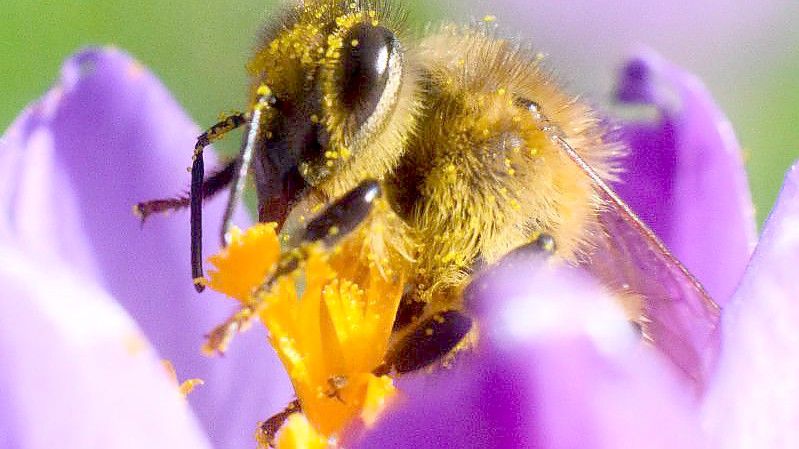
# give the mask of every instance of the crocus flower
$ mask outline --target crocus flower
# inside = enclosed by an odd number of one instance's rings
[[[204,360],[199,354],[202,335],[229,315],[224,297],[196,296],[188,279],[187,223],[176,218],[154,220],[141,230],[129,211],[137,201],[180,190],[186,152],[197,132],[155,79],[133,60],[116,50],[89,50],[67,61],[60,84],[13,125],[0,143],[0,203],[4,213],[0,229],[0,274],[6,286],[0,316],[0,392],[0,442],[6,447],[208,447],[204,431],[219,448],[253,447],[254,423],[273,414],[291,399],[285,376],[258,332],[240,336],[224,359]],[[579,272],[550,272],[535,254],[519,254],[521,261],[507,260],[478,278],[468,302],[485,338],[453,370],[401,379],[398,396],[383,409],[374,426],[344,441],[356,447],[796,447],[798,435],[792,424],[799,421],[796,325],[799,313],[789,299],[799,289],[790,274],[799,252],[799,169],[794,169],[737,291],[729,302],[723,318],[721,358],[704,396],[696,399],[658,352],[641,344],[611,300]],[[648,188],[661,189],[670,201],[648,220],[676,230],[675,220],[694,208],[691,186],[706,185],[704,206],[713,207],[714,182],[743,178],[736,148],[717,133],[720,116],[700,86],[666,63],[648,56],[634,61],[621,92],[639,92],[631,98],[656,105],[663,121],[621,129],[638,161],[643,151],[635,137],[649,132],[667,136],[655,149],[672,161]],[[738,200],[722,203],[714,220],[738,231],[688,239],[684,251],[722,254],[706,272],[718,273],[719,285],[732,289],[739,281],[737,272],[748,257],[752,232],[745,185],[733,180]],[[206,383],[187,398],[204,429],[199,427],[157,362],[158,357],[172,360],[179,378],[198,377]],[[683,163],[696,133],[706,138],[703,148],[722,164],[719,172],[705,172]],[[677,92],[682,103],[671,106],[652,93],[659,84]],[[688,235],[716,226],[691,211]],[[633,164],[631,182],[646,185],[645,164]],[[206,218],[221,217],[221,206],[211,201]],[[679,248],[680,234],[671,234],[665,242]],[[635,205],[635,185],[628,185],[627,199]],[[694,263],[698,271],[705,261],[700,254]],[[734,245],[730,253],[717,252],[725,245]],[[141,332],[119,305],[136,320]]]

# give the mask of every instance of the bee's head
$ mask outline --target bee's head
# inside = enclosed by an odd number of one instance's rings
[[[263,143],[256,150],[255,166],[262,220],[282,223],[293,204],[311,190],[328,197],[341,195],[366,178],[380,178],[395,164],[402,150],[402,137],[411,126],[411,109],[414,85],[410,71],[406,66],[398,33],[402,18],[383,3],[372,1],[338,1],[322,0],[297,6],[279,22],[266,30],[261,45],[248,66],[254,78],[253,93],[265,84],[276,98],[274,118],[263,124]]]

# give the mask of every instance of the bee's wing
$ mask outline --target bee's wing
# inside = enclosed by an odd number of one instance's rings
[[[599,217],[603,232],[597,243],[597,247],[586,266],[587,270],[595,275],[612,288],[640,295],[643,301],[641,325],[644,336],[669,357],[701,389],[717,349],[719,309],[698,281],[666,248],[657,236],[630,209],[607,184],[577,153],[573,148],[560,137],[555,137],[565,152],[592,180],[598,193],[603,199],[605,206]]]

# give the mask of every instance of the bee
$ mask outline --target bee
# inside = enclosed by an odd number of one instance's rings
[[[607,184],[624,176],[619,167],[625,148],[613,139],[600,116],[586,103],[565,92],[541,63],[542,56],[522,44],[501,38],[486,23],[464,26],[445,24],[416,37],[407,30],[403,9],[385,0],[307,0],[291,7],[263,30],[247,67],[251,78],[247,111],[227,117],[199,137],[194,153],[190,196],[142,203],[136,207],[141,216],[184,207],[191,208],[192,273],[195,281],[202,278],[201,217],[203,201],[228,187],[230,197],[222,228],[223,244],[249,175],[254,174],[260,222],[276,222],[295,248],[308,241],[322,241],[331,246],[366,221],[377,223],[368,242],[379,263],[402,258],[407,284],[395,324],[396,337],[383,370],[412,371],[433,362],[459,344],[471,328],[472,320],[463,310],[464,291],[476,272],[519,248],[532,245],[571,265],[582,266],[620,296],[636,298],[628,308],[631,319],[652,343],[669,340],[668,355],[693,379],[704,376],[697,362],[718,321],[718,309],[701,286]],[[206,178],[202,152],[205,147],[240,126],[247,129],[240,154],[223,169]],[[301,262],[301,255],[281,262],[275,277],[294,271]],[[224,340],[227,330],[241,327],[234,321],[218,335]],[[327,208],[310,220],[305,218],[326,204]],[[704,322],[703,329],[688,328]]]

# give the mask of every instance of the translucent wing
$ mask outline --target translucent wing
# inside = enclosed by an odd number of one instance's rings
[[[718,335],[719,307],[715,304],[695,277],[670,253],[659,239],[629,208],[562,137],[553,137],[566,153],[592,180],[598,193],[606,204],[599,218],[604,232],[597,242],[598,246],[586,268],[611,288],[639,295],[643,298],[641,326],[644,336],[671,359],[674,364],[701,390],[712,362],[718,350]]]

